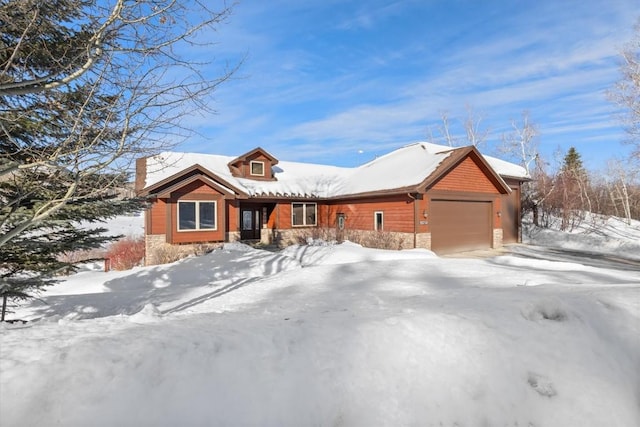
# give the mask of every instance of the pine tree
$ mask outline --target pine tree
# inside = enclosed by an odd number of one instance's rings
[[[581,156],[574,147],[570,147],[566,154],[560,171],[556,179],[555,188],[557,192],[555,200],[558,209],[561,213],[561,230],[571,229],[582,220],[584,211],[591,211],[590,201],[587,190],[588,186],[588,175],[583,165]]]
[[[56,283],[56,276],[62,273],[70,273],[77,267],[61,260],[60,255],[68,252],[95,248],[120,236],[108,236],[104,234],[107,230],[101,227],[85,228],[77,227],[80,221],[95,223],[117,215],[136,212],[142,208],[142,201],[138,199],[121,199],[115,194],[106,194],[101,198],[79,199],[66,205],[45,220],[33,223],[27,230],[3,245],[0,254],[0,297],[2,297],[1,321],[5,320],[8,299],[20,301],[32,298],[44,287]],[[20,205],[10,207],[11,215],[7,215],[7,206],[2,209],[3,220],[0,230],[1,234],[13,226],[12,221],[31,216],[42,202],[40,195],[47,192],[36,191],[30,191],[30,196],[22,198]],[[17,192],[20,180],[10,183],[4,181],[0,187],[1,197]]]
[[[582,161],[581,156],[572,145],[567,152],[564,158],[564,162],[562,168],[563,172],[569,172],[573,174],[584,174],[585,170]]]
[[[204,77],[198,64],[182,56],[201,29],[215,29],[232,11],[223,4],[221,11],[211,11],[205,3],[197,0],[171,1],[145,0],[10,0],[0,2],[0,156],[0,291],[5,307],[7,298],[25,298],[52,282],[58,272],[71,267],[58,259],[66,251],[96,247],[108,240],[98,230],[85,230],[78,227],[80,221],[94,222],[142,209],[143,201],[136,199],[118,199],[118,191],[126,184],[133,160],[169,149],[190,131],[183,127],[183,118],[195,110],[211,112],[207,98],[234,70],[226,71],[219,77]]]
[[[117,189],[126,186],[128,174],[101,167],[101,153],[114,149],[120,142],[119,113],[111,110],[112,96],[90,82],[78,82],[57,90],[0,97],[0,228],[0,295],[2,299],[1,320],[5,320],[8,299],[21,300],[33,297],[45,286],[55,283],[55,277],[61,272],[74,270],[73,266],[60,260],[60,255],[67,252],[98,247],[117,236],[105,236],[103,228],[84,229],[77,227],[81,221],[98,222],[114,216],[140,210],[144,204],[138,199],[118,199]],[[86,40],[81,31],[73,35],[62,26],[48,26],[46,20],[37,22],[43,26],[41,33],[47,42],[28,40],[31,56],[20,61],[23,66],[39,73],[60,73],[60,68],[81,59],[78,50]],[[40,18],[60,17],[62,23],[77,17],[72,7],[76,2],[55,3],[60,9],[43,7],[44,11]],[[6,82],[20,72],[20,67],[6,68],[1,75]],[[60,57],[60,62],[49,62],[47,55],[55,51]],[[3,35],[5,43],[15,36],[10,26]]]
[[[22,108],[6,108],[0,111],[0,124],[5,131],[0,141],[0,229],[0,295],[2,299],[2,321],[5,317],[8,298],[20,300],[31,297],[43,287],[55,282],[55,276],[62,271],[70,271],[74,267],[60,260],[60,255],[66,252],[97,247],[113,238],[101,234],[105,229],[81,229],[77,226],[81,221],[96,222],[118,215],[139,211],[143,206],[143,200],[118,198],[118,191],[127,185],[128,173],[94,167],[101,164],[101,152],[119,144],[118,114],[109,110],[110,100],[108,95],[86,96],[93,87],[85,85],[73,85],[62,91],[56,91],[28,100]],[[68,126],[80,122],[83,126]]]
[[[55,278],[60,272],[73,270],[73,266],[60,260],[60,255],[67,252],[98,247],[116,236],[104,236],[102,228],[86,229],[77,227],[80,222],[98,222],[117,215],[131,213],[143,209],[143,200],[118,198],[118,190],[127,186],[128,176],[127,172],[107,171],[93,166],[99,162],[100,151],[118,143],[117,115],[104,108],[110,103],[108,97],[94,96],[87,100],[86,96],[87,86],[77,86],[36,98],[22,108],[6,108],[0,112],[0,124],[5,132],[0,141],[0,230],[0,295],[2,299],[1,319],[5,320],[7,299],[23,300],[37,294],[40,289],[55,282]],[[82,130],[67,124],[73,119],[83,121]]]

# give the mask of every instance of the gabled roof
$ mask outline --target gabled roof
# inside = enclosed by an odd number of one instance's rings
[[[503,178],[512,178],[525,181],[532,179],[527,173],[524,167],[507,161],[490,156],[482,154],[482,156],[495,172]],[[450,150],[453,148],[451,147],[424,142],[416,143],[426,147],[429,151],[438,152]]]
[[[228,164],[230,166],[235,166],[237,163],[246,161],[247,159],[251,157],[255,154],[260,153],[270,161],[272,165],[278,164],[279,160],[262,148],[258,147],[254,149],[231,160]]]
[[[503,194],[507,194],[511,192],[510,188],[502,178],[490,165],[483,155],[473,146],[469,146],[451,150],[451,155],[436,168],[423,182],[420,186],[420,190],[424,191],[435,184],[462,161],[469,156],[476,162],[496,188]]]
[[[527,176],[523,168],[513,164],[482,155],[473,147],[455,148],[426,143],[415,143],[403,147],[355,168],[350,168],[285,161],[278,162],[278,166],[273,168],[277,181],[257,181],[233,176],[228,165],[260,151],[266,153],[263,149],[257,148],[239,157],[204,154],[167,152],[147,158],[144,192],[148,194],[160,185],[165,185],[183,175],[197,165],[198,171],[236,194],[247,197],[267,197],[328,198],[397,192],[414,191],[426,188],[431,182],[444,174],[461,159],[468,155],[473,155],[480,163],[485,165],[490,177],[499,188],[508,188],[500,176],[516,177],[525,180]]]
[[[209,170],[196,163],[184,169],[157,180],[150,185],[148,185],[141,191],[141,195],[147,195],[154,194],[160,197],[167,197],[171,192],[175,191],[189,183],[199,180],[216,189],[225,195],[233,195],[243,197],[248,196],[242,190],[213,173]],[[166,165],[166,171],[170,172],[175,168],[179,168],[179,162],[172,166]],[[156,168],[161,162],[153,164]],[[147,179],[149,176],[149,171],[147,171]],[[147,169],[149,163],[147,161]]]

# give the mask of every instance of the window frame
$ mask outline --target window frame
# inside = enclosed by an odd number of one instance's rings
[[[384,231],[384,212],[382,211],[375,211],[374,214],[374,230],[377,231]],[[378,214],[380,218],[380,220],[378,223]],[[380,226],[377,224],[380,223]]]
[[[253,160],[249,162],[250,169],[249,167],[249,172],[251,176],[260,176],[264,177],[266,173],[266,166],[264,161]],[[262,173],[254,173],[253,168],[254,165],[259,165],[257,164],[261,165],[262,169]]]
[[[318,208],[316,202],[291,202],[291,223],[292,227],[318,227]],[[302,205],[303,209],[302,216],[302,224],[294,224],[294,205]],[[307,205],[313,205],[315,224],[307,224]]]
[[[218,231],[218,224],[217,201],[213,200],[178,200],[176,204],[176,228],[177,232],[193,232],[214,231]],[[180,203],[191,203],[195,204],[195,222],[196,228],[190,229],[184,229],[180,228]],[[213,218],[214,228],[202,228],[200,218],[200,203],[209,203],[213,204]]]

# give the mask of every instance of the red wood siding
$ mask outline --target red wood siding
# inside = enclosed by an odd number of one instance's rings
[[[269,212],[267,220],[267,228],[272,229],[277,228],[278,226],[278,205],[276,204],[277,205],[270,207]]]
[[[170,204],[170,210],[171,226],[166,240],[171,243],[195,243],[221,241],[225,240],[226,213],[224,196],[216,190],[206,185],[199,180],[189,184],[172,194],[169,200]],[[206,201],[216,201],[216,224],[217,230],[193,231],[177,231],[177,202],[181,200]]]
[[[432,188],[436,190],[458,191],[488,193],[499,193],[494,185],[471,157],[467,157],[433,186]]]
[[[277,224],[276,228],[283,229],[287,229],[292,228],[291,217],[291,202],[281,202],[277,204],[276,211],[276,218]]]
[[[165,199],[157,199],[150,208],[148,212],[148,223],[147,234],[165,234],[167,227],[167,204]]]
[[[429,198],[424,196],[420,199],[416,200],[416,213],[417,217],[416,222],[416,233],[425,233],[430,232],[429,223],[430,223],[429,218]]]
[[[226,215],[226,231],[230,232],[233,231],[239,231],[239,200],[228,200],[226,203],[227,214]]]
[[[247,158],[246,161],[241,164],[240,167],[241,174],[246,178],[257,180],[272,180],[271,165],[272,167],[271,161],[265,156],[261,153],[256,153]],[[264,176],[254,175],[251,174],[251,161],[258,161],[264,163]]]
[[[382,198],[375,198],[354,200],[349,203],[336,203],[330,204],[324,217],[323,225],[330,227],[335,226],[337,213],[341,213],[345,214],[345,228],[353,230],[374,230],[374,212],[383,212],[383,231],[394,232],[402,232],[413,233],[415,225],[414,200],[406,195],[393,195]]]
[[[172,199],[178,198],[193,197],[197,197],[196,200],[202,196],[221,196],[221,193],[205,184],[201,181],[197,180],[179,189],[172,193]]]

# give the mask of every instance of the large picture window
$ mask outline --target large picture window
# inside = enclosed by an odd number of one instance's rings
[[[217,226],[216,201],[178,201],[178,231],[216,230]]]
[[[292,203],[292,226],[317,226],[317,203]]]

